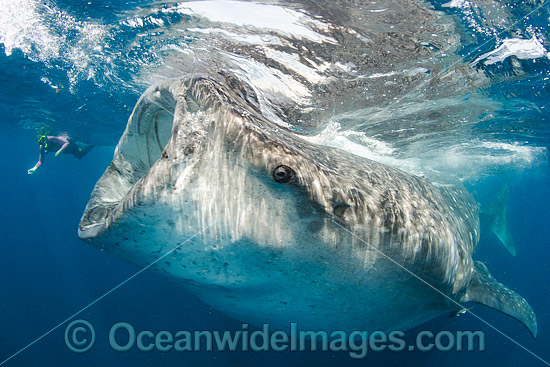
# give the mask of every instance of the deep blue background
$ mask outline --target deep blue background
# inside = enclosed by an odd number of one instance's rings
[[[136,273],[139,269],[88,246],[77,237],[77,226],[93,186],[109,163],[116,143],[125,126],[128,115],[138,96],[131,93],[122,95],[81,82],[76,94],[67,93],[66,71],[56,65],[49,67],[28,60],[18,51],[6,58],[0,45],[0,154],[2,158],[0,188],[0,363]],[[127,321],[138,330],[241,330],[241,324],[203,303],[172,279],[147,271],[136,277],[77,316],[92,322],[97,332],[97,343],[88,353],[78,354],[69,351],[64,342],[65,323],[6,363],[5,366],[75,366],[122,365],[145,366],[167,365],[214,366],[279,366],[283,365],[320,366],[352,365],[391,366],[440,365],[534,366],[543,365],[529,354],[470,315],[453,318],[443,316],[407,332],[411,339],[421,330],[431,330],[434,334],[441,330],[483,330],[486,337],[486,352],[430,352],[370,353],[365,360],[353,360],[345,353],[286,353],[172,352],[115,352],[108,344],[108,331],[116,322]],[[476,306],[472,311],[545,359],[550,361],[550,321],[547,311],[550,305],[548,281],[550,277],[550,216],[547,211],[550,198],[550,180],[547,166],[532,171],[508,173],[470,184],[485,205],[505,181],[511,185],[508,219],[517,246],[517,256],[512,258],[485,227],[475,258],[484,261],[496,279],[515,290],[528,300],[538,315],[539,337],[535,341],[520,323],[494,310]],[[26,173],[36,162],[38,150],[33,131],[29,127],[42,122],[98,145],[80,162],[69,156],[48,156],[44,166],[32,177]],[[95,1],[92,7],[85,6],[90,2],[58,0],[57,4],[82,20],[90,16],[108,23],[115,17],[113,10],[133,9],[138,1]],[[500,83],[487,92],[494,96],[502,94],[504,104],[510,90],[540,106],[548,102],[548,88],[543,85],[546,76],[523,83]],[[546,109],[531,109],[529,133],[548,128]],[[66,87],[58,93],[39,79],[45,75]],[[530,143],[548,143],[549,136],[540,133]],[[547,25],[547,16],[539,21],[529,20]],[[533,68],[540,65],[550,61],[541,59]],[[478,53],[492,49],[492,43]],[[439,10],[441,2],[433,1]]]

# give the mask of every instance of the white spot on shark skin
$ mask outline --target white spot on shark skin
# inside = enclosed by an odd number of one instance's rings
[[[492,51],[484,54],[477,58],[473,63],[473,66],[483,60],[483,64],[490,65],[503,61],[510,56],[514,56],[520,59],[534,59],[546,56],[548,58],[550,58],[550,53],[548,53],[540,41],[534,36],[530,39],[521,39],[515,38],[509,39],[505,39],[499,47]]]

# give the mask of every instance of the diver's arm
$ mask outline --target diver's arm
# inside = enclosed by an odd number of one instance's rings
[[[28,170],[28,174],[31,175],[41,166],[43,162],[44,154],[45,149],[43,145],[40,145],[40,150],[38,162],[36,163],[34,167]]]
[[[59,150],[55,153],[55,157],[58,157],[69,144],[69,142],[68,140],[64,138],[58,137],[58,138],[63,144]]]

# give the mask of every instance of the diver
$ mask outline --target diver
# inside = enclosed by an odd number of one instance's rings
[[[65,133],[58,136],[49,135],[45,132],[40,132],[37,136],[37,142],[40,147],[39,159],[35,166],[27,171],[30,176],[43,164],[45,155],[49,152],[55,152],[55,157],[57,157],[61,154],[71,154],[78,159],[82,159],[95,145],[87,145],[83,148],[76,143],[72,141],[70,137]]]

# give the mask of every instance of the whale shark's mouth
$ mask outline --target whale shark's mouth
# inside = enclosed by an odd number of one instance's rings
[[[154,91],[144,94],[136,106],[131,116],[126,130],[116,150],[111,164],[97,183],[92,193],[91,198],[87,205],[79,226],[79,236],[84,239],[94,237],[106,230],[115,218],[117,213],[122,210],[121,206],[133,187],[142,179],[162,156],[164,150],[172,135],[176,102],[173,96],[168,90],[157,87]]]

